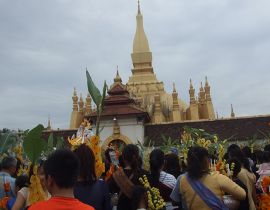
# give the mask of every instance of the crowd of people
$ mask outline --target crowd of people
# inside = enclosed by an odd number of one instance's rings
[[[139,148],[133,144],[125,145],[117,163],[111,160],[111,156],[105,153],[106,163],[108,172],[112,166],[115,172],[108,176],[97,177],[95,171],[95,156],[92,150],[85,144],[81,144],[74,151],[60,149],[55,151],[44,161],[40,161],[38,165],[38,175],[45,197],[44,201],[29,204],[29,190],[31,170],[29,176],[24,175],[16,176],[18,166],[16,158],[6,157],[1,161],[0,184],[0,199],[8,195],[11,199],[7,202],[7,209],[17,210],[24,209],[35,210],[74,209],[89,210],[93,209],[100,210],[135,210],[149,209],[149,199],[146,190],[141,181],[142,177],[146,177],[152,187],[157,188],[162,198],[166,204],[163,209],[176,209],[195,210],[222,209],[255,210],[258,205],[258,194],[265,193],[262,185],[263,177],[270,176],[270,145],[265,146],[264,151],[257,150],[252,153],[249,147],[240,148],[236,143],[229,146],[224,156],[231,173],[229,177],[211,169],[211,161],[216,158],[209,155],[208,150],[203,147],[197,146],[189,148],[186,162],[173,153],[166,154],[160,149],[156,148],[149,154],[149,170],[145,170]],[[8,182],[9,191],[5,189]]]

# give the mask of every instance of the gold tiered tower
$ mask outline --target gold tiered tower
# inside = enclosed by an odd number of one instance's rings
[[[190,101],[189,105],[180,99],[174,84],[172,93],[168,93],[165,91],[163,82],[158,80],[154,72],[152,64],[152,53],[150,50],[149,43],[143,27],[143,18],[140,7],[138,2],[138,10],[136,18],[137,25],[133,45],[133,51],[131,55],[133,66],[132,73],[126,85],[126,88],[131,96],[139,103],[141,107],[148,112],[151,119],[151,123],[176,122],[187,120],[215,119],[215,114],[212,102],[210,90],[210,86],[206,77],[204,88],[201,82],[201,87],[199,92],[198,99],[195,95],[195,90],[190,79],[190,90],[189,88]],[[74,91],[73,100],[73,111],[71,117],[70,128],[78,128],[85,115],[89,115],[92,111],[90,95],[88,95],[86,99],[86,103],[84,104],[81,96],[79,102],[76,91]]]

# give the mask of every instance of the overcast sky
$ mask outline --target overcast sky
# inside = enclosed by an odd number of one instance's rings
[[[78,1],[70,0],[0,0],[0,127],[29,129],[39,123],[47,124],[47,119],[50,114],[53,128],[68,128],[72,109],[72,94],[74,85],[85,97],[87,93],[85,70],[86,66],[100,88],[104,80],[111,84],[115,75],[117,64],[124,83],[126,83],[131,73],[132,64],[130,55],[136,26],[137,0],[82,0]],[[188,92],[190,78],[192,78],[197,92],[201,82],[207,74],[210,83],[214,107],[220,116],[230,116],[230,104],[233,103],[236,116],[270,114],[270,0],[141,0],[141,9],[144,19],[144,26],[153,56],[153,66],[158,79],[163,81],[168,92],[172,92],[172,85],[174,81],[181,98],[188,103],[189,99]]]

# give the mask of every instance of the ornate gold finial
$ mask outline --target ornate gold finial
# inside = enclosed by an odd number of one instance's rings
[[[78,98],[77,94],[76,89],[74,86],[74,90],[72,98],[73,102],[73,111],[78,111]]]
[[[84,103],[83,98],[81,93],[80,95],[80,99],[78,103],[79,105],[79,111],[83,112],[81,111],[83,111]]]
[[[140,0],[138,0],[138,14],[141,14],[140,7]]]
[[[233,109],[233,105],[231,103],[231,118],[234,118],[235,116],[235,114]]]
[[[174,84],[173,82],[173,92],[176,92],[175,82]]]
[[[190,89],[193,89],[192,79],[190,77]]]
[[[201,81],[201,85],[200,90],[202,93],[204,91],[203,87],[203,83]]]
[[[85,101],[85,114],[87,115],[91,114],[92,110],[91,103],[91,98],[89,93],[88,93],[86,98]]]
[[[205,80],[205,87],[209,86],[208,80],[206,75]]]
[[[47,130],[51,130],[51,126],[50,115],[48,117],[48,123]]]
[[[118,67],[117,65],[117,71],[115,79],[114,77],[114,82],[117,83],[117,82],[121,83],[122,81],[122,80],[119,74]]]

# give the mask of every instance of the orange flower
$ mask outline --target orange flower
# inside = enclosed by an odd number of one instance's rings
[[[5,183],[4,184],[4,190],[6,193],[10,191],[10,184],[11,183],[7,182]]]
[[[270,208],[270,196],[265,194],[263,195],[261,195],[260,197],[260,201],[259,208],[257,209],[262,210],[269,210]]]
[[[5,197],[1,200],[0,201],[0,208],[7,209],[7,203],[9,199],[9,197]]]
[[[269,192],[270,178],[269,176],[265,176],[262,180],[262,186],[264,193],[267,193],[268,195]]]
[[[114,172],[114,166],[115,165],[111,164],[109,171],[108,170],[105,177],[105,181],[106,181],[111,177]]]

